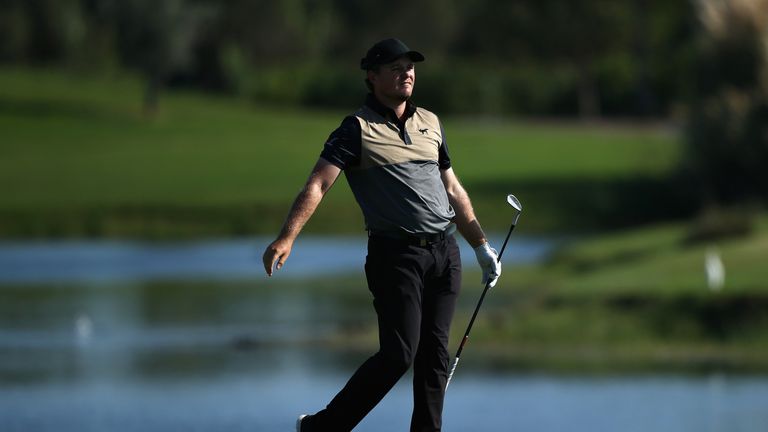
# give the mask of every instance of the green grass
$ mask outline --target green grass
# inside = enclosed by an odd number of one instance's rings
[[[470,182],[481,180],[500,180],[513,184],[519,181],[593,179],[604,180],[640,177],[658,177],[667,175],[677,162],[680,149],[676,134],[658,126],[631,126],[546,122],[469,120],[465,119],[447,119],[446,125],[451,153],[459,165],[456,169]]]
[[[686,241],[691,229],[690,225],[681,223],[661,225],[598,236],[582,243],[577,240],[554,258],[547,273],[560,282],[552,285],[561,296],[596,296],[624,294],[629,295],[666,296],[688,295],[707,296],[763,292],[768,275],[768,269],[762,263],[768,254],[768,217],[761,216],[753,222],[755,227],[752,233],[743,237],[727,237],[716,241],[693,243]],[[717,250],[726,268],[727,284],[722,293],[712,293],[707,290],[704,269],[704,257],[709,249]]]
[[[32,69],[0,69],[0,150],[0,212],[16,215],[5,222],[31,219],[43,226],[68,217],[74,227],[79,219],[92,219],[95,234],[122,231],[110,225],[123,225],[124,233],[142,235],[142,228],[128,226],[154,223],[148,215],[142,220],[136,213],[153,213],[157,220],[174,216],[157,216],[168,208],[211,210],[193,223],[205,224],[216,217],[227,219],[224,223],[257,215],[263,219],[259,224],[243,226],[244,231],[274,231],[280,224],[291,201],[304,182],[327,137],[347,113],[266,107],[236,99],[181,91],[164,92],[157,116],[148,119],[141,114],[142,83],[130,76],[80,76],[70,73]],[[541,203],[537,193],[527,192],[532,203],[529,226],[551,227],[565,219],[551,204],[567,193],[569,184],[580,181],[587,189],[595,181],[604,186],[626,179],[660,179],[667,175],[681,156],[678,135],[662,127],[591,125],[499,119],[495,121],[460,118],[443,118],[456,171],[467,186],[483,219],[490,227],[505,225],[498,190],[527,194],[525,188],[544,182],[556,192]],[[345,181],[341,179],[308,228],[340,231],[359,230],[363,223]],[[134,209],[134,219],[127,221],[121,213],[126,208]],[[71,227],[65,223],[50,232],[65,234]]]
[[[160,113],[153,119],[142,118],[139,103],[141,88],[134,80],[105,81],[73,80],[55,73],[18,73],[0,75],[3,91],[0,96],[6,108],[0,117],[0,126],[4,130],[2,167],[2,207],[12,209],[147,203],[210,205],[259,201],[286,201],[285,195],[295,193],[308,172],[337,116],[318,113],[285,112],[255,108],[242,102],[201,95],[173,94],[163,98]],[[69,91],[68,85],[79,86],[77,92]]]

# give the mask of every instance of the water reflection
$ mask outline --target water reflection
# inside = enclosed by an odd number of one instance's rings
[[[105,353],[97,350],[69,351],[67,374],[31,381],[4,382],[0,394],[0,425],[3,431],[136,431],[196,430],[281,432],[290,430],[297,413],[320,409],[344,382],[362,355],[343,353],[321,348],[265,348],[244,352],[221,346],[211,347]],[[502,430],[519,431],[687,431],[763,431],[768,417],[764,409],[768,400],[768,381],[765,377],[716,375],[712,376],[655,375],[585,376],[536,374],[522,375],[509,371],[484,372],[467,366],[452,384],[445,406],[445,431]],[[404,378],[357,430],[372,432],[407,431],[411,403],[408,377]],[[3,352],[3,370],[24,363],[30,373],[38,374],[57,362],[53,351],[17,352],[17,365],[11,365]],[[27,361],[43,355],[47,358],[31,365]]]
[[[355,328],[374,325],[369,296],[362,279],[316,280],[267,285],[257,281],[226,282],[162,282],[72,285],[0,286],[0,430],[4,432],[27,431],[79,432],[84,431],[291,431],[297,414],[322,408],[370,352],[343,350],[321,343]],[[445,406],[445,431],[664,431],[762,432],[768,422],[768,376],[700,375],[559,375],[541,372],[525,374],[511,368],[485,369],[469,356],[452,383]],[[372,432],[407,431],[411,405],[409,377],[404,378],[357,430]]]

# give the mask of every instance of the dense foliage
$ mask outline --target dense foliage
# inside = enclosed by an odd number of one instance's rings
[[[153,108],[159,86],[164,84],[201,87],[279,103],[347,107],[364,89],[357,63],[369,45],[379,39],[395,35],[426,54],[429,61],[423,65],[425,89],[419,96],[425,104],[445,112],[478,112],[500,114],[607,116],[611,115],[667,115],[687,90],[681,73],[691,61],[692,25],[695,18],[687,1],[635,0],[566,2],[546,0],[506,2],[493,0],[443,1],[255,0],[2,0],[0,20],[0,63],[63,64],[90,72],[130,66],[147,76],[147,108]]]

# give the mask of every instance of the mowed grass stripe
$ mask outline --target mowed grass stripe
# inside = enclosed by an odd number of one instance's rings
[[[129,77],[112,78],[76,77],[56,71],[0,70],[0,128],[2,132],[0,167],[0,209],[35,209],[133,204],[228,205],[289,202],[303,183],[328,134],[341,122],[344,112],[259,107],[241,100],[186,92],[164,92],[158,115],[150,120],[140,114],[141,82]],[[656,177],[666,174],[677,161],[680,148],[676,135],[662,128],[612,127],[515,121],[478,121],[446,117],[444,121],[455,168],[465,183],[533,181],[541,179]],[[332,193],[328,200],[346,204],[353,198],[347,193]]]

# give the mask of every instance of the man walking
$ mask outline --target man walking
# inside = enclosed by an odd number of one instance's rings
[[[483,273],[484,282],[490,280],[493,287],[501,272],[501,266],[474,214],[470,200],[452,169],[443,129],[436,115],[413,104],[410,100],[415,82],[415,63],[423,61],[425,57],[396,39],[386,39],[375,44],[361,61],[370,92],[363,106],[345,119],[329,137],[309,178],[294,202],[278,238],[267,247],[262,259],[268,276],[283,266],[299,233],[342,170],[363,213],[369,237],[365,273],[378,319],[380,350],[359,367],[344,387],[323,410],[313,415],[301,416],[297,422],[297,431],[332,432],[351,431],[378,403],[412,365],[414,406],[410,431],[440,431],[444,396],[449,364],[448,344],[449,330],[460,286],[461,266],[459,251],[453,235],[456,228],[474,249]]]

